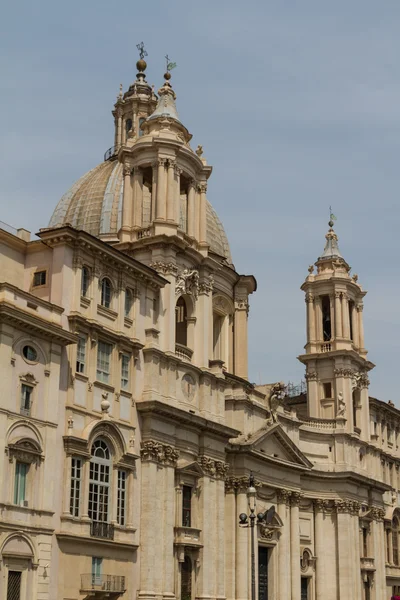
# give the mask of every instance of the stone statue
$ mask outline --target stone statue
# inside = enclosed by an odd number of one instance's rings
[[[344,392],[340,392],[338,393],[337,404],[337,417],[344,417],[346,413],[346,404],[344,400],[343,393]]]
[[[286,386],[284,382],[279,382],[274,384],[273,384],[270,390],[269,403],[269,413],[268,424],[272,424],[278,422],[278,417],[277,412],[278,408],[281,404],[286,395]]]
[[[310,273],[311,275],[314,271],[314,266],[312,263],[308,268],[309,275]]]
[[[176,295],[187,294],[192,295],[196,301],[198,297],[199,279],[199,274],[197,270],[190,270],[185,268],[181,273],[177,275],[176,284]]]
[[[199,158],[201,157],[203,153],[203,149],[202,145],[198,145],[196,150],[195,152]]]

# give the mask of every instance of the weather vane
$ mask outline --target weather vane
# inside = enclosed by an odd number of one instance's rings
[[[136,46],[139,52],[140,58],[141,59],[143,60],[145,56],[148,56],[148,54],[146,50],[144,48],[144,43],[142,42],[136,45]]]
[[[170,62],[170,60],[167,53],[166,57],[165,55],[166,63],[166,67],[168,73],[178,65],[174,62]]]
[[[336,221],[337,219],[337,217],[333,214],[331,205],[329,208],[330,212],[330,220],[332,221]]]

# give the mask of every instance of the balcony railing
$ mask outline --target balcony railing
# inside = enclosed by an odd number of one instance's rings
[[[108,575],[82,574],[81,577],[81,591],[103,591],[120,593],[124,593],[126,589],[124,576]]]
[[[180,359],[185,361],[187,362],[191,362],[193,351],[189,348],[184,345],[176,343],[175,346],[175,353]]]
[[[322,353],[329,352],[332,350],[332,344],[328,342],[326,343],[321,344],[320,348],[320,352]]]
[[[108,539],[113,540],[114,538],[114,527],[111,523],[92,521],[90,527],[90,535],[93,537]]]
[[[107,161],[114,157],[118,152],[119,146],[112,146],[105,152],[104,157],[104,161]]]

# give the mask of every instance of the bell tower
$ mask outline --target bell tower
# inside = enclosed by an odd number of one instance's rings
[[[341,254],[338,245],[338,238],[333,228],[335,219],[331,213],[324,251],[314,265],[309,266],[309,273],[301,288],[305,293],[307,317],[305,354],[298,357],[306,367],[308,415],[313,418],[337,419],[339,426],[363,439],[369,439],[368,372],[375,366],[368,361],[364,341],[363,314],[363,299],[366,293],[358,282],[358,275],[350,275],[351,268]]]

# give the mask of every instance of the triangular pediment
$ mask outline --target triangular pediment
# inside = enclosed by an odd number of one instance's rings
[[[244,440],[239,438],[232,444],[235,446],[239,445],[242,452],[247,448],[250,452],[258,454],[276,462],[280,462],[298,468],[312,468],[313,465],[298,447],[290,438],[278,422],[272,425],[262,428]]]
[[[203,477],[204,473],[198,462],[194,461],[193,462],[181,461],[183,462],[178,461],[177,469],[176,469],[179,473],[183,473],[188,474],[194,476],[198,478]]]

